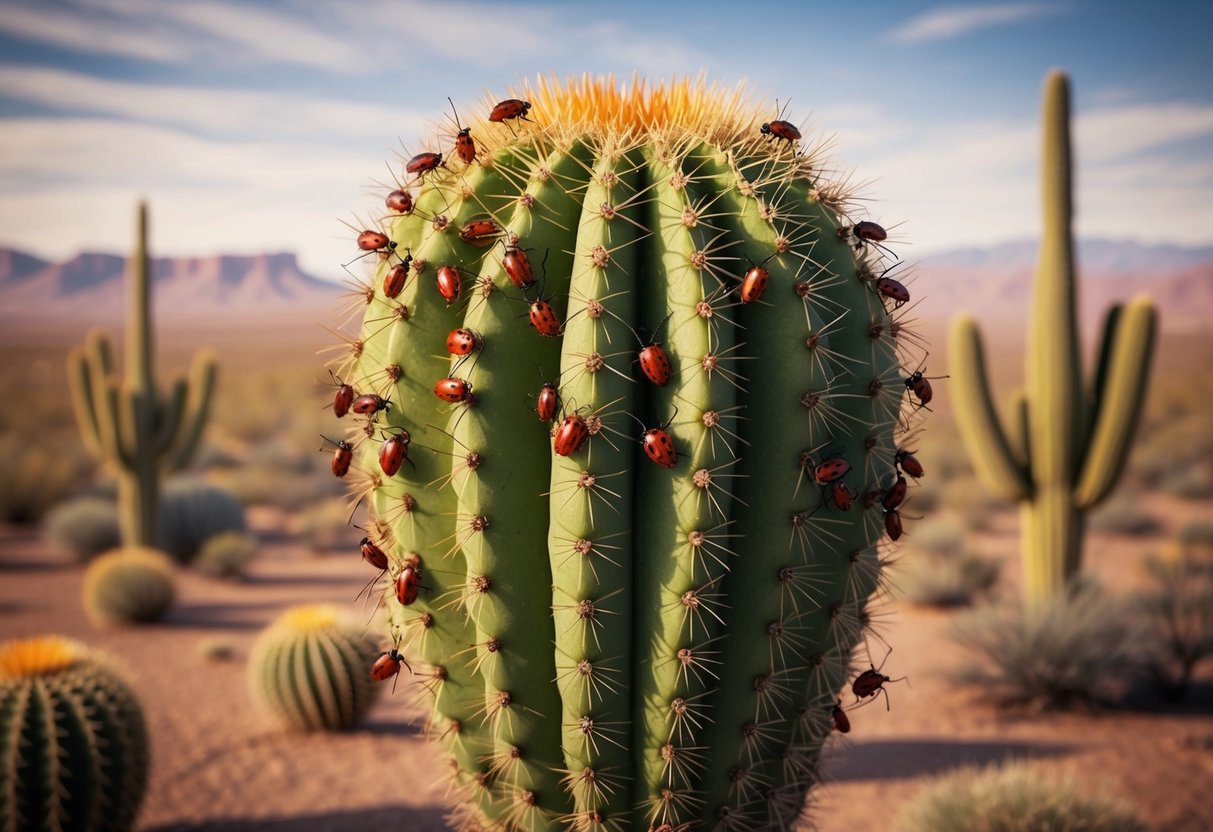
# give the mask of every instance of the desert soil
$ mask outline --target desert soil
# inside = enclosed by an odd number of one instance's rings
[[[0,528],[0,639],[56,632],[80,638],[113,656],[133,681],[149,718],[154,758],[150,790],[138,825],[144,830],[430,830],[443,828],[443,774],[406,712],[404,694],[381,696],[364,725],[349,733],[298,735],[278,733],[256,714],[247,696],[245,659],[259,630],[285,608],[299,603],[330,601],[350,607],[367,574],[354,552],[314,556],[282,533],[289,518],[258,511],[252,519],[266,542],[246,581],[235,584],[182,573],[178,605],[163,624],[135,629],[95,629],[83,615],[79,601],[83,570],[28,529]],[[898,809],[927,779],[966,764],[1025,758],[1047,771],[1073,771],[1085,786],[1123,795],[1159,832],[1202,832],[1213,828],[1213,679],[1207,669],[1193,699],[1182,708],[1090,714],[1005,714],[948,683],[942,671],[960,659],[945,633],[953,614],[892,602],[882,630],[895,648],[884,669],[890,676],[908,676],[908,683],[890,684],[891,711],[877,703],[852,712],[853,732],[828,752],[825,786],[818,790],[813,820],[822,832],[885,828]],[[1152,543],[1127,538],[1093,535],[1087,557],[1097,573],[1119,589],[1139,581],[1138,561]],[[981,550],[1015,557],[1016,517],[1007,513],[977,543]],[[1207,514],[1208,505],[1163,502],[1151,507],[1170,526]],[[207,659],[203,648],[218,643],[232,647],[233,659]],[[1011,559],[1003,570],[1013,584],[1018,565]]]

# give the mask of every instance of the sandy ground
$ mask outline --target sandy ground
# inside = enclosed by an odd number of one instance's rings
[[[0,528],[0,638],[59,632],[80,638],[114,655],[133,680],[149,718],[155,756],[150,791],[139,822],[145,830],[426,830],[443,828],[442,787],[432,756],[404,715],[404,695],[381,697],[364,727],[346,734],[289,735],[278,733],[259,720],[247,697],[244,660],[258,631],[284,608],[302,602],[331,601],[349,606],[366,576],[356,554],[313,557],[281,536],[270,535],[246,582],[234,585],[183,573],[178,604],[165,624],[137,629],[97,630],[84,618],[79,602],[82,568],[50,551],[33,531]],[[956,650],[943,635],[953,614],[893,604],[885,631],[895,648],[884,671],[911,681],[890,686],[892,711],[878,704],[852,712],[853,732],[828,754],[827,787],[818,790],[814,819],[821,832],[839,832],[886,827],[899,807],[927,778],[965,764],[1026,757],[1047,771],[1073,770],[1084,784],[1124,795],[1157,831],[1184,832],[1213,829],[1213,684],[1208,668],[1192,702],[1175,710],[1008,716],[950,686],[940,671],[958,660]],[[1136,580],[1138,559],[1150,543],[1095,535],[1087,557],[1108,582],[1122,586]],[[983,550],[1012,555],[1016,544],[1014,514],[1008,514],[979,542]],[[1208,513],[1208,504],[1158,505],[1169,526]],[[236,652],[230,661],[207,660],[201,648],[219,640]],[[281,517],[258,513],[255,524],[264,534],[283,526]],[[1016,564],[1005,567],[1013,581]]]

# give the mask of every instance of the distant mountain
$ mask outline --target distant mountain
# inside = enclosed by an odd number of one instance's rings
[[[1213,247],[1187,247],[1164,244],[1160,245],[1093,238],[1078,241],[1076,259],[1080,272],[1101,275],[1118,272],[1145,274],[1167,273],[1213,262]],[[925,256],[919,262],[923,267],[970,268],[984,272],[1015,272],[1034,269],[1039,245],[1038,241],[1020,241],[983,248],[963,248]]]
[[[6,287],[25,279],[47,266],[48,262],[32,255],[11,249],[0,248],[0,287]]]

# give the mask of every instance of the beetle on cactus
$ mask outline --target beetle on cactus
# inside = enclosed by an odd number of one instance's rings
[[[899,301],[873,287],[889,242],[883,227],[849,215],[846,188],[825,181],[821,156],[736,93],[687,82],[658,87],[586,79],[563,84],[545,80],[411,158],[385,205],[378,271],[356,294],[366,301],[363,330],[333,371],[387,408],[350,408],[353,487],[372,512],[369,540],[390,558],[384,598],[394,635],[429,698],[431,734],[449,751],[459,792],[455,823],[516,829],[755,828],[789,824],[802,812],[821,746],[831,732],[854,647],[865,637],[867,599],[880,585],[886,521],[881,499],[852,503],[852,495],[884,493],[898,482],[896,434],[919,415],[906,401],[908,371],[922,360],[889,310]],[[409,465],[382,467],[380,443],[397,431],[410,438]],[[410,252],[412,272],[391,298],[381,289],[403,250]],[[477,140],[469,161],[453,149],[466,128]],[[474,334],[466,352],[448,347],[457,330]],[[395,589],[414,575],[425,575],[418,593]]]

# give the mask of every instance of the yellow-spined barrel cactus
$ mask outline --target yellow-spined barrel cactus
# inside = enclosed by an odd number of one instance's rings
[[[866,600],[880,582],[883,536],[901,534],[898,432],[930,397],[929,382],[902,369],[922,361],[916,342],[891,312],[910,298],[906,286],[888,271],[885,228],[850,214],[848,194],[792,124],[704,83],[622,87],[588,78],[563,85],[543,80],[406,160],[381,221],[358,227],[357,244],[377,269],[354,293],[365,306],[362,329],[334,364],[334,411],[351,426],[334,451],[334,473],[345,476],[372,516],[362,554],[387,573],[392,642],[401,646],[432,705],[430,730],[451,756],[459,796],[454,823],[510,829],[744,829],[787,825],[801,813],[856,645],[864,640]]]
[[[251,694],[258,707],[285,728],[304,731],[345,729],[353,726],[367,711],[377,693],[367,671],[376,654],[374,640],[357,626],[347,623],[339,608],[327,605],[308,605],[291,608],[275,620],[256,640],[249,659],[249,681]]]
[[[126,682],[84,645],[64,637],[50,636],[6,642],[0,646],[0,830],[124,830],[132,828],[146,789],[149,766],[149,742],[140,705]]]
[[[85,575],[82,593],[84,607],[92,622],[104,625],[154,622],[162,618],[172,605],[175,595],[175,575],[173,563],[167,556],[156,550],[144,547],[123,547],[103,554],[91,563]]]

